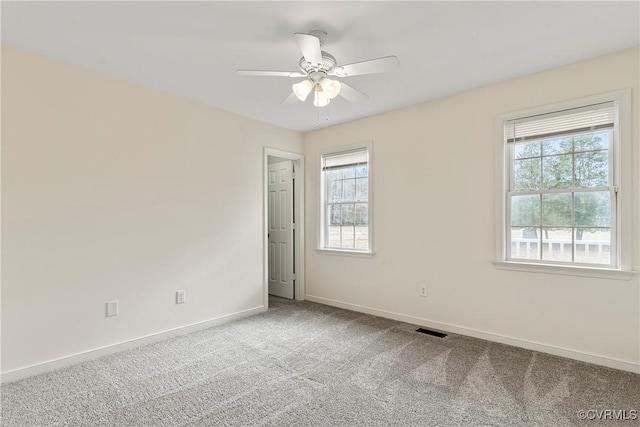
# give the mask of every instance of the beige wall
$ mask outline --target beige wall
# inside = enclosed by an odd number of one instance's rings
[[[3,47],[2,64],[2,373],[189,324],[263,306],[262,178],[263,146],[302,152],[302,135],[172,96]],[[105,302],[119,299],[120,316],[105,318]],[[175,305],[175,290],[187,290],[187,304]]]
[[[638,271],[639,207],[638,172],[640,168],[638,137],[639,49],[633,49],[372,117],[305,134],[305,150],[308,176],[306,189],[307,239],[306,278],[307,296],[313,300],[369,311],[463,328],[466,332],[499,340],[508,337],[523,345],[533,344],[626,362],[637,366],[640,362],[640,300],[638,275],[626,281],[498,270],[494,267],[494,228],[496,188],[494,180],[495,118],[500,114],[629,87],[633,89],[633,227],[625,231],[634,235],[633,269]],[[370,259],[325,255],[315,252],[317,242],[319,152],[329,147],[353,144],[364,140],[373,140],[374,257]],[[428,284],[428,298],[418,297],[418,285]]]
[[[2,62],[2,373],[262,305],[262,147],[302,152],[302,135],[73,67],[3,47]],[[307,295],[319,301],[457,327],[489,336],[510,338],[636,364],[640,363],[640,298],[638,277],[622,281],[506,271],[494,269],[494,118],[498,114],[628,87],[633,89],[633,118],[638,117],[639,50],[630,50],[385,114],[305,134],[307,243],[306,274]],[[318,152],[323,149],[367,140],[374,143],[374,257],[370,259],[320,255],[316,252]],[[640,211],[638,119],[633,122],[634,269],[639,270]],[[105,318],[105,301],[120,300],[120,316]],[[187,305],[174,305],[175,290],[187,289]],[[429,285],[429,298],[417,297],[419,283]]]

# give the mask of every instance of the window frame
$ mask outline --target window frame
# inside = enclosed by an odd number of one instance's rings
[[[615,91],[499,115],[495,119],[496,152],[496,216],[495,230],[496,240],[494,265],[500,269],[570,275],[630,280],[633,273],[632,268],[632,203],[631,122],[631,89]],[[514,149],[505,140],[505,122],[532,116],[546,114],[607,102],[614,102],[617,106],[614,125],[614,140],[609,143],[609,167],[612,168],[610,188],[615,186],[617,190],[615,209],[612,213],[612,257],[616,256],[611,266],[598,264],[559,263],[548,260],[507,259],[507,240],[511,234],[507,230],[509,210],[508,193],[512,171],[510,150]]]
[[[318,163],[319,167],[318,182],[319,180],[318,190],[319,202],[317,247],[316,250],[320,253],[332,255],[343,255],[361,257],[371,257],[374,255],[373,248],[373,191],[372,140],[357,144],[338,146],[323,150],[319,154]],[[367,182],[368,188],[367,208],[368,218],[368,249],[342,248],[334,248],[326,246],[327,225],[326,211],[327,213],[327,191],[323,168],[323,158],[327,156],[339,155],[362,150],[366,150],[368,155],[368,178]]]

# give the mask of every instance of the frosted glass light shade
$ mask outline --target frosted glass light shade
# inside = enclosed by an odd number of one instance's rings
[[[328,78],[324,78],[320,84],[323,91],[329,99],[333,99],[340,93],[341,87],[340,82],[336,80],[332,80]]]
[[[314,93],[314,100],[313,105],[317,107],[323,107],[329,104],[330,100],[326,93],[320,88],[322,87],[317,87]]]
[[[312,90],[314,88],[314,84],[309,80],[304,80],[300,82],[292,85],[293,92],[297,98],[301,101],[305,101],[308,95]]]

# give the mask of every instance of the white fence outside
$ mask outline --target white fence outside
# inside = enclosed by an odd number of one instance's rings
[[[590,241],[576,240],[575,245],[576,251],[582,254],[583,262],[599,264],[610,264],[610,257],[611,245],[609,241]],[[575,243],[569,240],[545,239],[542,242],[543,259],[554,260],[571,260],[571,247]],[[532,238],[511,238],[512,249],[511,254],[512,258],[529,259],[539,259],[539,251],[540,239]]]

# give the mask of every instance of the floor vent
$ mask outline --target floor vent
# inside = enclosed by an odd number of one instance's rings
[[[447,334],[440,332],[422,328],[419,328],[415,331],[422,333],[434,336],[439,338],[443,338],[447,336]]]

